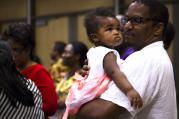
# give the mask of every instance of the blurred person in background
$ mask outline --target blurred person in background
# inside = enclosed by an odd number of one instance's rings
[[[59,97],[58,100],[59,109],[57,114],[59,118],[61,118],[65,110],[65,101],[69,90],[71,86],[75,80],[73,77],[73,75],[81,69],[84,64],[84,62],[86,58],[86,54],[88,50],[87,46],[83,43],[79,41],[74,41],[69,43],[65,46],[64,53],[62,55],[62,65],[65,66],[66,66],[66,68],[62,70],[59,70],[62,72],[59,72],[58,79],[57,78],[58,82],[56,84],[56,90],[58,94]]]
[[[121,45],[115,47],[115,51],[116,49],[119,53],[121,57],[121,59],[125,60],[128,56],[135,52],[135,50],[131,45],[131,44],[124,41]]]
[[[58,81],[58,78],[61,71],[62,73],[62,71],[67,69],[67,66],[63,65],[62,62],[62,55],[64,51],[64,49],[66,45],[66,43],[60,41],[56,41],[53,45],[51,54],[50,55],[51,61],[52,59],[52,64],[49,70],[49,71],[51,75],[53,80],[54,80],[55,86]]]
[[[52,61],[52,65],[58,61],[60,58],[61,60],[62,55],[64,51],[64,49],[66,45],[67,44],[61,41],[55,41],[53,45],[51,55],[50,53],[50,58]]]
[[[37,87],[33,82],[34,81],[29,80],[22,75],[16,67],[16,66],[13,60],[11,49],[7,43],[1,40],[0,41],[0,90],[0,118],[3,119],[44,119],[44,113],[42,109],[42,97],[40,92]]]
[[[24,76],[29,79],[35,82],[42,95],[43,109],[46,118],[49,116],[53,115],[56,112],[57,108],[57,95],[55,89],[54,83],[50,75],[47,71],[42,65],[37,63],[33,60],[34,56],[34,50],[35,46],[34,39],[32,39],[32,30],[31,26],[25,23],[16,23],[9,25],[7,29],[5,30],[3,36],[8,40],[6,40],[9,44],[11,47],[13,55],[14,60],[17,67]]]

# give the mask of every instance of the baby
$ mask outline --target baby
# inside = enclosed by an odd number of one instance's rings
[[[77,113],[77,112],[81,105],[97,97],[98,97],[105,91],[112,81],[116,84],[120,91],[121,90],[126,95],[134,108],[138,108],[142,107],[143,103],[141,98],[137,91],[136,91],[127,79],[123,72],[120,71],[120,64],[125,62],[124,61],[120,59],[120,57],[118,53],[114,48],[114,47],[119,45],[122,43],[123,39],[122,34],[120,30],[120,24],[114,13],[110,10],[106,8],[98,8],[88,14],[87,15],[85,19],[85,25],[87,33],[89,40],[95,45],[91,48],[90,48],[87,54],[88,62],[90,69],[88,77],[82,78],[84,77],[76,76],[75,77],[78,81],[72,85],[67,98],[66,101],[66,105],[67,107],[63,119],[67,119],[68,113],[72,115]]]

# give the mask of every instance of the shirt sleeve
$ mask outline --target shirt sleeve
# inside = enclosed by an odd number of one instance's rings
[[[48,72],[47,72],[45,68],[42,67],[40,68],[39,69],[34,76],[36,80],[35,82],[40,91],[42,95],[43,103],[43,109],[45,113],[46,116],[50,116],[54,114],[56,111],[58,106],[57,105],[57,95],[56,93],[54,84],[52,79]]]

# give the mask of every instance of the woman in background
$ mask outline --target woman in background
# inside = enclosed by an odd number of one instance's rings
[[[13,55],[14,60],[17,67],[20,71],[22,74],[26,76],[26,78],[30,79],[35,82],[42,95],[43,109],[46,118],[49,116],[53,115],[56,111],[57,109],[57,95],[55,91],[55,87],[52,79],[50,75],[47,71],[42,65],[37,63],[33,60],[34,58],[34,53],[35,43],[33,38],[32,40],[32,31],[31,26],[25,23],[15,23],[10,25],[9,25],[8,29],[3,34],[6,39],[7,37],[7,41],[11,47]]]
[[[61,41],[55,41],[53,45],[52,50],[50,54],[50,58],[52,62],[52,65],[58,62],[59,58],[60,60],[64,51],[64,49],[66,45],[67,44]]]
[[[42,109],[42,98],[40,93],[38,89],[35,84],[31,81],[26,79],[16,68],[15,64],[14,64],[10,48],[7,43],[1,40],[0,41],[0,89],[0,119],[44,119],[44,113]]]
[[[49,71],[51,75],[53,80],[54,80],[55,86],[57,82],[58,84],[58,80],[59,74],[61,71],[66,69],[67,67],[62,64],[62,55],[64,51],[64,49],[66,45],[67,44],[61,41],[56,41],[53,45],[52,51],[50,55],[50,56],[52,63],[50,68]]]
[[[57,114],[59,118],[61,118],[65,109],[65,102],[68,92],[70,88],[74,82],[74,80],[73,75],[80,70],[83,65],[86,58],[86,54],[88,50],[87,46],[83,43],[79,41],[69,42],[65,47],[64,52],[62,55],[62,66],[65,66],[65,68],[63,67],[61,68],[57,78],[56,86],[56,90],[58,94],[59,98],[58,99],[58,103],[59,107],[58,114]]]

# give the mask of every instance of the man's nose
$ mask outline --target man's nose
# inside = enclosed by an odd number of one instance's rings
[[[132,25],[131,21],[127,21],[124,25],[124,30],[129,30],[133,28],[133,23]]]

